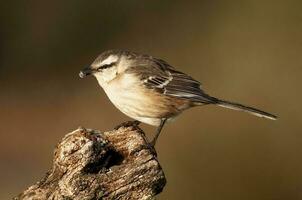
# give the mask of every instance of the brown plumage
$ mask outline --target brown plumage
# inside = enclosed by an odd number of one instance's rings
[[[205,93],[201,88],[199,82],[188,75],[177,70],[166,62],[148,55],[135,53],[127,51],[116,50],[114,51],[107,51],[103,53],[87,68],[80,72],[80,76],[83,77],[89,74],[93,74],[97,79],[100,85],[105,91],[107,95],[114,105],[124,113],[133,118],[142,122],[159,127],[153,143],[154,145],[162,127],[166,121],[172,119],[183,111],[194,106],[211,104],[232,109],[246,112],[257,116],[275,120],[276,116],[258,109],[247,106],[241,104],[223,100],[213,97]]]

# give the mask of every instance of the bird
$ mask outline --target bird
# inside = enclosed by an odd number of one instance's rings
[[[214,97],[207,94],[201,87],[201,83],[190,76],[176,69],[165,61],[161,59],[145,54],[124,50],[107,50],[100,54],[89,66],[84,68],[78,75],[82,78],[91,75],[95,77],[98,83],[103,89],[110,100],[122,113],[138,121],[157,127],[155,135],[150,144],[154,147],[163,127],[166,122],[170,121],[187,109],[198,106],[207,105],[214,105],[235,110],[243,111],[256,116],[266,118],[272,120],[276,120],[277,116],[261,110],[248,106]]]

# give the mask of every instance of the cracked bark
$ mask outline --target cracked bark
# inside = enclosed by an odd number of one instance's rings
[[[157,159],[155,150],[149,145],[143,131],[134,123],[123,123],[112,131],[102,133],[95,130],[80,128],[72,132],[67,134],[57,146],[55,150],[52,169],[46,174],[44,178],[24,191],[13,199],[51,199],[55,200],[66,199],[84,200],[97,199],[151,199],[161,192],[165,186],[166,180],[162,169]]]

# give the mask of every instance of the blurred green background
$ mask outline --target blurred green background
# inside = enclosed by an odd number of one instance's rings
[[[165,127],[157,145],[159,159],[168,180],[166,187],[157,199],[262,200],[302,200],[302,122],[301,118],[302,50],[302,0],[251,0],[213,1],[209,0],[191,1],[140,1],[136,0],[128,1],[81,1],[77,0],[25,1],[1,1],[0,60],[0,125],[1,140],[0,151],[0,199],[7,199],[14,196],[42,177],[51,165],[54,147],[65,134],[80,126],[108,131],[121,122],[129,119],[116,109],[109,101],[94,79],[79,79],[78,72],[93,61],[98,54],[107,49],[127,49],[149,54],[164,59],[174,66],[201,81],[205,90],[212,95],[250,105],[278,115],[280,119],[276,121],[262,119],[243,113],[211,106],[206,106],[185,111],[175,122]],[[141,126],[148,133],[154,133],[154,128],[146,125]]]

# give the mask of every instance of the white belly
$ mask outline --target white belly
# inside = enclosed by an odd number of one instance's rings
[[[140,92],[140,88],[137,87],[138,84],[134,82],[116,81],[109,84],[104,85],[103,82],[101,85],[111,102],[122,112],[126,115],[134,119],[150,125],[156,126],[160,125],[161,118],[157,118],[155,110],[156,106],[152,106],[152,100],[148,98],[145,94]],[[134,79],[127,79],[130,80],[136,80]]]
[[[108,91],[107,89],[106,93],[109,98],[114,105],[122,112],[126,115],[134,119],[150,125],[157,126],[161,125],[160,124],[161,119],[159,118],[154,118],[154,117],[150,115],[148,116],[147,108],[148,106],[145,99],[143,99],[143,97],[138,94],[134,94],[128,91],[124,91],[114,92],[114,93],[110,90]]]

